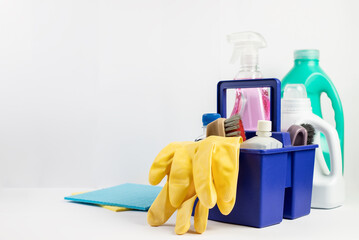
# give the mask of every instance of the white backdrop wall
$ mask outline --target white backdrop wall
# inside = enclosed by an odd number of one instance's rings
[[[102,187],[128,182],[147,183],[148,170],[156,154],[170,141],[191,140],[200,134],[202,112],[216,112],[216,83],[222,79],[232,79],[238,66],[228,64],[232,48],[226,41],[226,35],[233,32],[250,30],[260,32],[268,41],[268,47],[260,52],[260,63],[264,76],[282,78],[293,65],[293,49],[318,48],[321,52],[321,65],[334,82],[341,97],[345,112],[346,135],[345,142],[345,171],[349,193],[354,194],[359,187],[359,166],[355,143],[359,133],[356,122],[359,116],[357,105],[358,79],[357,62],[359,35],[357,28],[359,17],[356,13],[359,5],[356,1],[287,1],[283,0],[267,1],[204,0],[188,1],[148,0],[118,1],[112,0],[20,1],[0,0],[0,176],[2,187]],[[328,103],[324,110],[332,123],[332,114]]]

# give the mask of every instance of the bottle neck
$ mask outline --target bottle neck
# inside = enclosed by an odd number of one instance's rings
[[[202,127],[202,131],[203,131],[201,135],[195,139],[195,143],[196,142],[200,141],[206,138],[206,135],[207,125]]]
[[[261,73],[258,65],[251,65],[253,66],[247,65],[242,65],[241,64],[240,69],[235,78],[235,80],[242,79],[253,79],[262,78],[262,73]]]
[[[319,64],[319,60],[317,59],[295,59],[294,61],[295,65],[303,65],[314,66],[318,66]]]
[[[240,71],[243,72],[260,72],[260,70],[259,65],[241,65],[240,67]]]
[[[295,98],[289,99],[283,98],[281,101],[281,109],[282,113],[301,113],[303,114],[312,112],[311,103],[310,99],[308,98]]]
[[[204,136],[206,135],[207,127],[207,125],[202,127],[202,131]]]
[[[272,136],[272,133],[267,131],[257,131],[256,134],[257,136],[264,137],[268,137]]]

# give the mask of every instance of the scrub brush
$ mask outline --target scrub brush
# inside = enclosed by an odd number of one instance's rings
[[[224,128],[224,123],[226,119],[224,118],[219,118],[214,121],[208,124],[207,126],[206,137],[214,135],[215,136],[220,136],[225,137],[226,135]]]
[[[307,130],[307,145],[309,145],[313,144],[314,140],[315,131],[314,127],[310,124],[304,124],[306,123],[300,125],[303,127]]]
[[[292,146],[296,146],[307,145],[308,139],[308,132],[305,127],[298,125],[291,125],[287,131],[288,133],[289,131]]]
[[[224,121],[224,127],[226,135],[226,137],[234,137],[241,136],[244,142],[246,139],[243,124],[241,118],[239,114],[237,115],[235,115],[229,118]]]
[[[235,115],[227,119],[224,118],[220,118],[208,124],[207,129],[207,134],[206,132],[207,137],[213,135],[218,136],[229,137],[233,137],[242,136],[243,141],[247,140],[246,139],[244,130],[243,125],[241,119],[239,115]]]

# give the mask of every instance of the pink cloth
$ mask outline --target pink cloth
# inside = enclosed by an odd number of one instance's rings
[[[231,116],[239,114],[241,110],[242,104],[242,97],[245,97],[247,99],[246,103],[246,107],[243,113],[242,119],[245,130],[256,130],[257,122],[259,120],[270,120],[270,106],[269,93],[267,88],[261,88],[259,92],[255,90],[257,89],[246,88],[242,89],[236,89],[236,97],[234,106],[232,111]]]

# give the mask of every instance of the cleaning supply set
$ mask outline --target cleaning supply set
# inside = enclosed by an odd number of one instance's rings
[[[248,140],[242,143],[242,137],[225,137],[225,121],[236,121],[240,127],[240,117],[229,119],[220,118],[208,124],[207,131],[208,137],[198,142],[175,142],[170,144],[159,153],[152,165],[150,172],[150,183],[156,185],[167,175],[167,181],[163,189],[152,205],[148,213],[148,223],[153,226],[163,225],[173,213],[178,210],[175,231],[179,235],[187,232],[190,226],[190,218],[192,211],[194,215],[194,225],[196,232],[201,233],[206,229],[207,219],[250,226],[257,227],[264,227],[280,223],[283,218],[295,219],[309,214],[310,210],[315,149],[318,145],[291,146],[289,132],[280,132],[280,81],[276,79],[260,79],[258,80],[223,81],[218,83],[217,94],[217,110],[222,117],[226,117],[226,95],[227,89],[264,88],[270,89],[271,121],[258,121],[258,132],[246,131],[245,135]],[[214,136],[210,134],[221,134],[221,136]],[[263,149],[253,149],[254,147]]]
[[[235,45],[232,60],[241,59],[241,69],[235,78],[240,80],[220,81],[217,86],[217,113],[207,113],[202,116],[203,132],[195,141],[175,142],[169,144],[159,152],[152,164],[149,174],[150,185],[158,185],[163,179],[167,178],[163,188],[151,186],[134,186],[133,189],[127,185],[118,189],[97,191],[69,197],[65,199],[81,202],[124,207],[133,209],[148,210],[147,221],[152,226],[161,226],[177,211],[175,230],[176,234],[183,234],[189,231],[191,215],[194,215],[194,228],[197,233],[204,233],[208,219],[212,220],[261,228],[280,223],[284,219],[295,219],[309,214],[311,207],[324,208],[331,208],[342,205],[344,198],[344,179],[342,175],[343,118],[340,100],[333,85],[317,64],[317,51],[297,51],[295,66],[283,81],[283,87],[278,79],[263,79],[258,67],[258,49],[266,46],[265,40],[260,34],[252,32],[244,32],[230,35],[227,40]],[[320,95],[323,90],[331,98],[336,111],[337,131],[321,118]],[[236,93],[235,105],[229,118],[227,119],[227,89],[234,89]],[[115,190],[125,196],[121,197],[111,194]],[[325,159],[327,153],[329,157],[327,164]],[[122,201],[116,203],[117,197]],[[138,192],[142,188],[147,191]],[[281,102],[281,90],[283,97]]]

